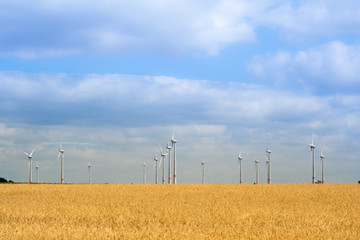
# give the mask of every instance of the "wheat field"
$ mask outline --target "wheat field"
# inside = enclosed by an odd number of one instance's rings
[[[277,184],[267,185],[207,184],[203,185],[197,184],[173,185],[133,184],[0,184],[0,239],[355,239],[360,239],[360,184]]]

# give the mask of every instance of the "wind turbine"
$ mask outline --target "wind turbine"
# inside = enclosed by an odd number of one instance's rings
[[[175,131],[173,128],[173,134],[171,140],[174,151],[174,155],[173,159],[174,157],[173,168],[173,184],[177,184],[176,177],[177,177],[176,174],[176,145],[177,141],[174,137],[174,131]]]
[[[154,156],[154,160],[156,169],[155,176],[155,184],[158,184],[158,167],[159,169],[158,162],[158,158],[156,158],[155,154]]]
[[[25,152],[23,153],[28,157],[29,163],[28,162],[29,175],[29,183],[32,183],[32,155],[35,150],[34,148],[30,154],[29,154]]]
[[[315,149],[314,140],[314,136],[313,134],[312,141],[312,142],[307,145],[309,145],[311,150],[312,164],[312,183],[315,183]]]
[[[172,149],[171,145],[167,144],[166,148],[168,153],[168,184],[171,184],[171,156],[170,152],[171,154],[171,149]]]
[[[202,168],[202,184],[206,183],[205,182],[205,162],[203,161],[201,162]]]
[[[36,168],[37,178],[37,183],[39,183],[39,166],[40,165],[36,164]]]
[[[238,158],[240,166],[240,184],[242,184],[242,168],[241,164],[243,157],[242,159],[241,153],[240,151],[240,155],[239,153]]]
[[[162,184],[165,184],[165,157],[167,154],[168,153],[163,153],[161,146],[159,145],[161,156],[160,165],[161,167],[161,161],[163,164],[163,171],[162,180]]]
[[[320,156],[320,157],[322,165],[322,183],[325,183],[324,179],[325,181],[324,168],[324,160],[325,156],[323,155],[322,150]]]
[[[92,178],[91,167],[92,167],[90,163],[88,165],[88,170],[89,180],[89,184],[93,183],[92,182]]]
[[[61,160],[60,158],[61,162],[61,183],[64,183],[64,151],[62,147],[62,141],[60,141],[59,149],[59,153],[57,159],[58,160],[60,156]]]
[[[271,150],[268,148],[267,147],[266,154],[266,163],[268,166],[268,181],[267,179],[268,184],[271,184]]]
[[[258,184],[259,182],[259,169],[258,165],[259,161],[255,158],[255,164],[256,176],[256,180],[255,184]]]
[[[143,169],[143,184],[146,184],[146,163],[144,162],[142,163]]]

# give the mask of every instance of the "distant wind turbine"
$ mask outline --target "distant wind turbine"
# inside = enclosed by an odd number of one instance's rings
[[[177,175],[176,168],[176,145],[177,141],[174,137],[174,133],[175,129],[173,129],[173,134],[171,140],[172,144],[174,151],[173,149],[174,154],[173,171],[173,184],[177,184],[177,178],[176,180]]]
[[[29,183],[32,183],[32,154],[33,154],[35,150],[34,148],[30,154],[29,154],[25,152],[23,153],[28,157],[29,163],[28,162],[29,175]]]
[[[258,184],[259,182],[259,166],[258,165],[259,161],[255,158],[255,165],[256,175],[256,179],[255,183]]]
[[[267,179],[268,184],[271,184],[271,150],[268,148],[267,147],[266,154],[266,163],[268,166],[268,181]]]
[[[88,170],[89,180],[89,184],[93,183],[92,182],[92,176],[91,167],[92,167],[90,163],[88,165]]]
[[[322,152],[322,150],[320,156],[322,167],[322,183],[325,183],[324,166],[324,161],[325,157]]]
[[[58,161],[60,156],[61,166],[61,183],[64,183],[64,151],[62,147],[62,141],[60,141],[59,148],[59,153],[57,159]]]
[[[158,184],[158,167],[159,169],[158,162],[158,158],[154,155],[155,170],[155,184]]]
[[[161,156],[160,165],[161,167],[161,161],[163,165],[163,171],[162,180],[162,184],[165,184],[165,158],[167,154],[168,153],[164,153],[162,150],[161,146],[159,145]]]
[[[241,151],[240,154],[239,153],[238,158],[240,166],[240,184],[242,184],[242,168],[241,164],[243,157],[241,155]]]
[[[143,169],[143,184],[146,184],[146,163],[144,162],[142,163]]]
[[[308,144],[310,146],[312,161],[312,183],[315,183],[315,149],[314,140],[314,136],[313,134],[312,141],[312,142]]]
[[[206,183],[205,182],[205,161],[203,161],[201,162],[202,168],[202,184]]]
[[[39,166],[40,165],[36,164],[36,168],[37,178],[37,183],[39,183]]]
[[[166,149],[167,149],[168,159],[168,184],[171,184],[171,149],[172,149],[171,145],[167,144]]]

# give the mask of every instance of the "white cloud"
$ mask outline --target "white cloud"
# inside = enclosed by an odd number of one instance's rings
[[[98,2],[76,1],[38,1],[34,2],[22,1],[4,2],[0,4],[2,11],[0,22],[7,22],[0,27],[1,55],[10,55],[22,58],[52,57],[79,54],[117,54],[127,52],[140,54],[153,53],[172,56],[181,54],[198,53],[205,55],[217,55],[221,50],[234,43],[253,42],[256,38],[256,30],[263,26],[278,29],[289,39],[296,42],[303,41],[321,36],[335,36],[339,34],[359,34],[358,26],[360,22],[359,5],[358,1],[350,0],[340,2],[336,1],[290,1],[274,0],[270,1],[228,0],[215,0],[204,3],[197,1],[115,1],[111,0]]]
[[[305,83],[305,87],[311,88],[316,91],[321,91],[325,89],[330,93],[346,90],[352,92],[359,86],[360,82],[358,77],[360,74],[360,45],[348,45],[338,41],[333,41],[325,44],[313,47],[306,50],[299,51],[293,54],[289,52],[278,52],[274,54],[256,55],[248,64],[248,70],[258,77],[269,80],[274,83],[293,82],[298,82]]]
[[[88,53],[159,52],[166,55],[182,54],[190,51],[203,52],[207,55],[215,55],[223,48],[232,43],[252,41],[254,38],[253,27],[247,20],[249,12],[253,12],[253,6],[246,1],[215,1],[203,3],[191,1],[144,1],[140,3],[132,1],[104,1],[100,2],[58,1],[39,1],[31,4],[25,1],[18,1],[15,3],[1,4],[6,14],[2,14],[1,21],[8,23],[0,28],[2,49],[1,54],[10,55],[26,58],[41,57],[81,53]]]
[[[358,77],[360,73],[360,46],[356,45],[347,45],[338,41],[333,41],[321,46],[304,51],[299,51],[295,57],[295,67],[307,77],[310,79],[316,80],[326,84],[341,84],[348,85],[359,84],[360,80]]]
[[[340,95],[333,97],[319,97],[295,93],[291,91],[272,89],[259,85],[253,85],[233,82],[225,83],[179,79],[164,76],[150,77],[111,74],[105,75],[29,74],[17,72],[0,72],[0,91],[3,96],[0,100],[0,106],[3,113],[2,120],[12,118],[11,122],[42,124],[50,125],[65,124],[117,125],[136,126],[146,126],[168,124],[189,124],[193,123],[231,125],[236,124],[240,121],[247,125],[270,123],[280,123],[289,124],[293,122],[299,123],[317,120],[328,122],[330,118],[338,119],[339,110],[344,115],[358,110],[358,100],[355,96],[347,95]]]
[[[339,1],[333,0],[324,0],[316,1],[306,0],[304,1],[285,1],[277,7],[271,8],[263,19],[265,24],[281,29],[286,36],[293,41],[297,42],[308,41],[309,38],[321,36],[335,36],[338,34],[360,34],[358,26],[360,23],[360,18],[359,9],[360,5],[358,1],[354,0]]]

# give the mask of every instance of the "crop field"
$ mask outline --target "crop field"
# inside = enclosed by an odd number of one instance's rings
[[[276,184],[268,185],[204,184],[167,185],[141,184],[62,184],[0,184],[0,239],[355,239],[360,239],[360,184]]]

